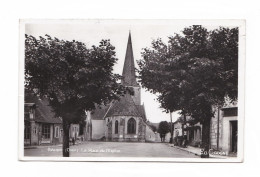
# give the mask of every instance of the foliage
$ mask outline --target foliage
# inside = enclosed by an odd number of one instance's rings
[[[161,39],[152,42],[152,49],[145,48],[142,54],[142,59],[138,63],[140,68],[139,72],[142,85],[151,92],[159,94],[158,100],[163,108],[170,112],[178,110],[182,110],[182,114],[186,113],[195,117],[198,121],[202,121],[206,117],[210,118],[213,114],[211,110],[211,105],[219,105],[223,104],[225,96],[229,96],[233,100],[237,99],[238,61],[238,28],[231,29],[225,28],[220,28],[209,32],[204,28],[200,26],[193,26],[184,29],[182,35],[177,34],[169,38],[168,45],[164,44]]]
[[[238,82],[238,28],[231,29],[222,27],[213,31],[209,31],[201,26],[193,26],[183,29],[182,34],[176,34],[173,36],[169,37],[168,45],[164,43],[161,39],[156,40],[152,42],[152,48],[145,48],[142,54],[142,59],[137,62],[140,68],[139,73],[141,81],[143,87],[147,88],[150,92],[158,94],[158,100],[163,108],[168,112],[180,110],[182,115],[190,115],[193,119],[193,123],[201,122],[203,126],[202,137],[202,146],[208,151],[209,145],[210,123],[210,119],[214,114],[213,106],[223,106],[226,97],[229,97],[231,101],[237,100]]]
[[[117,99],[119,94],[123,93],[123,87],[116,82],[120,79],[120,76],[112,73],[113,67],[116,62],[114,47],[110,44],[109,40],[102,40],[98,46],[92,46],[89,50],[83,42],[61,40],[48,36],[37,39],[32,36],[26,35],[25,44],[25,62],[26,88],[31,90],[37,88],[38,92],[41,96],[46,95],[50,99],[50,103],[54,110],[56,115],[67,119],[71,123],[80,121],[79,119],[80,115],[84,114],[84,111],[94,109],[96,104],[105,104],[113,99]]]
[[[57,116],[62,118],[63,124],[63,156],[68,157],[69,155],[69,128],[71,123],[79,123],[83,126],[85,111],[94,110],[96,105],[107,104],[112,100],[117,99],[126,92],[126,88],[116,82],[122,77],[112,73],[113,67],[116,62],[114,47],[110,44],[109,40],[102,40],[98,46],[93,46],[88,49],[84,43],[73,40],[73,41],[60,40],[56,38],[52,38],[47,34],[45,38],[40,36],[38,40],[35,37],[26,35],[25,38],[25,84],[26,90],[36,90],[40,96],[44,96],[48,98],[51,106]]]
[[[159,133],[161,134],[159,135],[164,135],[168,133],[170,130],[170,126],[168,122],[166,121],[162,121],[159,123],[158,132]]]

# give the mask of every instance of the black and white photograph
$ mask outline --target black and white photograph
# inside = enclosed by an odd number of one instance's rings
[[[109,20],[100,19],[94,20],[32,20],[20,19],[20,27],[19,94],[19,123],[19,159],[26,161],[34,160],[77,161],[144,161],[197,162],[242,162],[244,155],[244,121],[245,35],[245,20]]]

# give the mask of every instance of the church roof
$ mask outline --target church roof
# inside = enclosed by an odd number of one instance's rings
[[[133,116],[142,117],[142,113],[140,113],[139,109],[141,110],[134,102],[130,95],[131,94],[126,94],[126,95],[121,97],[119,101],[115,101],[114,103],[109,109],[106,115],[106,117],[117,116]]]
[[[143,120],[146,121],[147,120],[146,116],[145,109],[144,105],[136,105],[137,108],[139,112],[142,116]]]
[[[123,71],[122,76],[123,76],[122,83],[123,85],[128,86],[138,86],[137,81],[136,83],[135,69],[133,53],[131,37],[131,33],[129,33],[129,36],[127,46],[125,58]]]
[[[104,105],[100,106],[97,105],[95,111],[94,109],[91,113],[91,119],[94,120],[103,120],[104,117],[109,108],[112,103],[110,104],[109,104],[105,106]]]

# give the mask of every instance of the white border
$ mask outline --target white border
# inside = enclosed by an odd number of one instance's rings
[[[43,20],[27,19],[25,20],[20,20],[20,33],[19,40],[20,44],[19,53],[20,58],[19,59],[19,121],[18,150],[19,160],[26,161],[117,161],[124,162],[122,161],[131,162],[197,162],[243,162],[244,152],[244,118],[245,114],[244,110],[245,104],[245,35],[246,37],[245,28],[245,20],[189,20],[185,19],[171,20],[113,20],[99,20],[95,19],[87,20]],[[188,26],[195,24],[207,25],[216,26],[239,26],[239,75],[238,82],[239,80],[238,89],[239,87],[238,95],[238,138],[239,136],[238,145],[238,151],[237,158],[227,159],[218,159],[212,158],[208,159],[194,158],[159,158],[119,157],[68,157],[70,158],[62,157],[24,157],[24,144],[23,140],[24,128],[24,73],[24,44],[25,24],[30,23],[51,24],[76,23],[74,24],[87,23],[92,24],[97,22],[107,24],[127,24],[131,23],[143,25],[150,24],[163,25],[161,24],[167,25],[172,24],[177,25],[184,24]]]

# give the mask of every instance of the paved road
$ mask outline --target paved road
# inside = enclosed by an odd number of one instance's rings
[[[193,154],[171,147],[165,143],[141,143],[119,142],[85,142],[87,143],[71,146],[70,149],[71,153],[70,154],[71,157],[159,157],[192,158],[199,158]],[[57,157],[62,156],[61,146],[39,146],[41,147],[30,149],[24,149],[24,156],[50,156]]]

